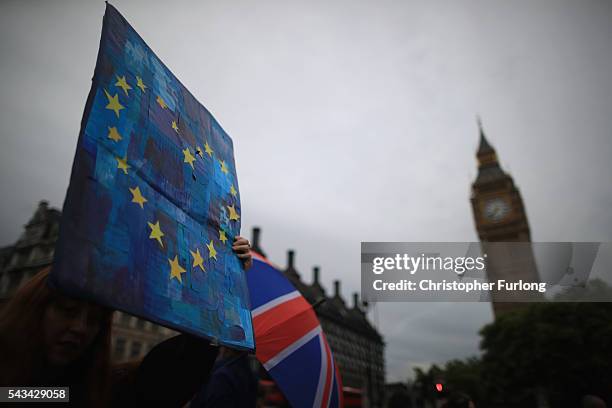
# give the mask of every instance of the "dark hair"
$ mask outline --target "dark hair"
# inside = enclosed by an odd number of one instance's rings
[[[43,338],[43,317],[48,306],[64,296],[46,284],[51,267],[47,267],[39,272],[17,291],[11,299],[0,309],[0,360],[2,364],[0,371],[0,386],[20,386],[35,385],[44,369],[45,365]],[[85,405],[93,407],[104,406],[109,393],[110,348],[112,311],[106,310],[103,317],[100,330],[92,344],[77,363],[71,365],[67,374],[75,380],[80,389],[73,390],[78,394],[82,394]]]

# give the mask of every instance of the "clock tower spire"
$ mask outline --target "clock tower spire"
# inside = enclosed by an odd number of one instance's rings
[[[495,151],[486,138],[480,117],[478,117],[477,120],[478,125],[480,134],[480,138],[479,147],[477,153],[477,157],[479,165],[496,164],[498,165],[497,159]]]

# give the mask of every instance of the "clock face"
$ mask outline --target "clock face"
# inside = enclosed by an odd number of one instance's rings
[[[503,220],[507,215],[510,211],[510,205],[504,200],[500,198],[496,198],[487,201],[484,206],[484,215],[486,219],[496,222]]]

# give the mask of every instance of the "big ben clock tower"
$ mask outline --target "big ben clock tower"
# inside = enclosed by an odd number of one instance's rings
[[[478,167],[478,174],[472,186],[471,202],[477,231],[485,253],[487,244],[493,242],[530,242],[530,231],[521,195],[511,176],[502,170],[495,151],[486,138],[479,119],[480,142],[477,153]],[[502,279],[513,281],[520,279],[532,282],[539,281],[532,252],[530,248],[526,251],[521,251],[521,257],[514,256],[509,263],[510,253],[499,254],[494,258],[489,257],[487,269],[487,278],[492,282]],[[520,303],[508,301],[507,294],[504,298],[498,293],[492,292],[493,309],[496,316],[503,312],[520,307]]]

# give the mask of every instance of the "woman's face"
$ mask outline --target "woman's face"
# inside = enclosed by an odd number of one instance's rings
[[[93,342],[101,329],[104,317],[104,311],[101,307],[85,302],[65,297],[60,297],[48,305],[43,316],[43,338],[48,363],[54,366],[64,366],[76,361]]]

